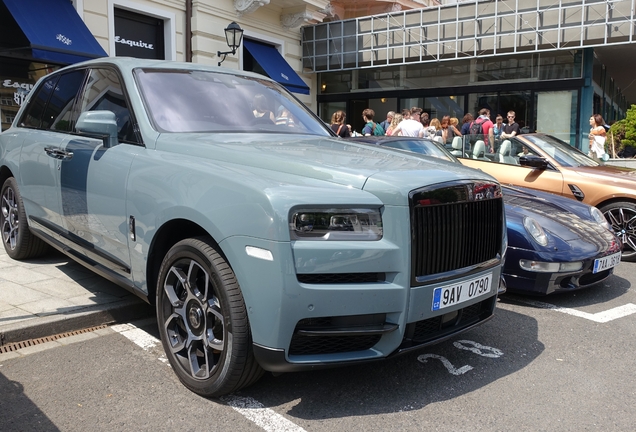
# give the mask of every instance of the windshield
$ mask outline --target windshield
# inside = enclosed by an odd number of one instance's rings
[[[321,121],[296,100],[281,86],[268,80],[215,72],[187,70],[136,69],[135,75],[147,110],[155,128],[161,132],[207,132],[311,134],[332,136]]]
[[[523,135],[524,138],[534,144],[557,161],[560,165],[568,167],[585,166],[597,166],[601,165],[575,148],[560,140],[550,135]]]
[[[456,158],[452,155],[443,147],[439,144],[426,139],[406,138],[403,139],[382,141],[380,144],[385,147],[407,150],[417,153],[435,157],[453,162],[458,162]]]

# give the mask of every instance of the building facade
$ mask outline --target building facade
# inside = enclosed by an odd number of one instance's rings
[[[623,118],[631,103],[636,103],[636,89],[632,72],[636,66],[634,0],[509,0],[489,1],[373,0],[0,0],[0,118],[3,130],[8,128],[24,98],[37,79],[50,71],[81,60],[103,56],[127,56],[197,62],[221,67],[256,71],[268,75],[286,86],[327,122],[334,111],[343,109],[354,129],[362,129],[361,111],[370,106],[380,120],[388,112],[419,105],[433,117],[448,115],[460,118],[487,106],[493,116],[512,110],[524,131],[549,132],[586,151],[589,115],[599,113],[609,122]],[[234,20],[244,31],[244,41],[234,55],[218,56],[228,50],[224,30]]]
[[[313,73],[303,73],[300,25],[321,22],[326,15],[319,10],[327,5],[328,1],[280,0],[19,0],[0,0],[0,118],[3,130],[9,127],[28,92],[39,78],[52,71],[72,63],[102,56],[126,56],[195,62],[217,66],[222,59],[221,67],[257,71],[268,75],[285,85],[304,103],[315,110],[316,80]],[[218,52],[228,52],[224,29],[232,22],[237,22],[244,31],[242,43],[235,55],[219,56]]]
[[[303,66],[318,75],[318,106],[321,117],[326,121],[332,112],[341,109],[346,111],[354,129],[360,130],[364,123],[359,114],[367,107],[373,108],[379,121],[389,110],[396,111],[413,106],[422,107],[433,118],[448,115],[461,119],[465,113],[475,114],[480,108],[490,108],[492,118],[515,110],[517,120],[524,132],[540,131],[553,134],[586,152],[590,115],[600,113],[608,123],[623,118],[631,103],[636,103],[636,95],[633,75],[625,72],[635,65],[631,59],[636,56],[634,44],[634,1],[501,0],[448,2],[423,8],[317,24],[303,28]]]

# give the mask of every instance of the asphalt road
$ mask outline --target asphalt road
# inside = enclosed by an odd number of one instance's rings
[[[384,362],[345,368],[274,376],[267,374],[256,385],[221,400],[206,400],[184,389],[164,359],[161,347],[156,345],[156,322],[137,326],[122,326],[81,337],[75,342],[0,362],[0,430],[124,431],[133,430],[174,431],[358,431],[362,430],[447,431],[634,431],[636,423],[636,377],[633,373],[636,325],[636,264],[621,263],[608,282],[584,291],[540,298],[506,295],[500,300],[495,318],[484,325],[440,344]]]

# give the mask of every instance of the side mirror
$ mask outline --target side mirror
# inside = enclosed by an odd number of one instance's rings
[[[548,167],[548,163],[545,158],[534,155],[519,156],[519,164],[522,166],[526,166],[539,169],[544,170]]]
[[[101,110],[83,112],[79,117],[76,123],[76,130],[80,133],[93,134],[102,136],[104,141],[104,146],[110,148],[118,144],[118,130],[116,116],[112,111]]]

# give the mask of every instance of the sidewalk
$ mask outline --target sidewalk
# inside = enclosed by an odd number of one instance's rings
[[[124,320],[131,320],[153,316],[154,312],[152,307],[126,290],[97,275],[58,252],[53,250],[47,257],[25,261],[13,261],[0,244],[0,345],[29,339],[38,338]]]

